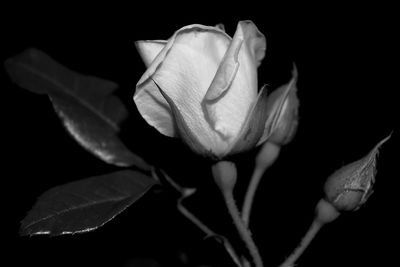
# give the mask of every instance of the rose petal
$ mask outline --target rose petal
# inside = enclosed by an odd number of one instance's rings
[[[264,36],[258,29],[255,24],[251,21],[241,21],[238,25],[238,30],[242,32],[244,41],[244,46],[239,56],[239,63],[241,64],[243,69],[240,69],[239,72],[240,76],[235,79],[241,79],[248,82],[251,88],[255,91],[253,96],[256,97],[258,89],[257,80],[257,68],[261,63],[262,59],[264,58],[266,47],[266,40]]]
[[[147,86],[142,88],[141,90],[137,90],[134,96],[134,101],[136,105],[141,116],[145,119],[148,124],[154,127],[161,133],[167,136],[171,137],[175,137],[176,135],[172,113],[169,105],[165,98],[162,95],[159,90],[155,90],[156,87],[153,81],[149,81]]]
[[[250,107],[254,104],[257,96],[257,65],[264,55],[265,47],[265,39],[252,22],[248,21],[239,22],[233,39],[221,63],[210,87],[203,101],[203,106],[209,119],[215,130],[219,132],[226,139],[232,141],[237,135],[241,129],[244,121],[249,112]]]
[[[148,67],[167,43],[167,41],[163,40],[140,40],[142,41],[137,41],[136,40],[135,45],[146,67]]]
[[[156,82],[155,84],[158,88],[159,89],[161,94],[163,95],[170,106],[178,129],[179,129],[179,134],[180,136],[189,147],[197,153],[205,156],[212,157],[213,157],[213,153],[212,153],[208,150],[201,144],[196,136],[192,134],[191,130],[190,130],[185,122],[181,113],[171,98],[163,91],[161,87],[160,88]]]
[[[156,88],[154,84],[152,86],[148,86],[136,91],[134,98],[135,103],[141,115],[150,125],[154,127],[164,135],[172,137],[176,135],[174,125],[172,114],[169,105],[160,92]],[[159,40],[154,41],[139,41],[135,42],[136,47],[147,68],[166,45],[167,41]],[[151,80],[149,83],[153,83]]]
[[[177,31],[154,60],[140,80],[137,85],[137,91],[144,90],[153,92],[158,89],[152,80],[154,80],[160,87],[165,95],[167,95],[174,104],[181,115],[183,121],[187,126],[191,134],[195,136],[203,146],[217,154],[225,150],[227,145],[211,127],[206,120],[201,106],[201,102],[217,70],[219,64],[230,42],[230,38],[222,31],[217,28],[200,25],[189,25]]]
[[[260,65],[265,55],[266,47],[266,41],[265,37],[258,29],[252,21],[243,21],[241,22],[240,22],[244,32],[248,35],[246,44],[249,50],[249,52],[255,60],[256,62],[257,67]]]
[[[243,42],[243,38],[239,35],[235,35],[219,66],[210,86],[208,89],[203,101],[207,102],[211,102],[210,105],[222,95],[225,91],[229,89],[234,79],[239,68],[238,56]]]
[[[268,110],[267,99],[267,90],[264,86],[261,90],[258,96],[256,101],[250,111],[237,137],[232,146],[228,151],[229,154],[233,154],[239,152],[245,151],[252,148],[256,145],[263,133],[265,123],[268,117],[267,108]]]

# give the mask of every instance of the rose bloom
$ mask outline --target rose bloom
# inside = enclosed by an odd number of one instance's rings
[[[262,89],[258,93],[257,69],[265,55],[266,41],[264,36],[251,21],[239,21],[233,38],[226,34],[222,26],[211,27],[195,24],[184,27],[175,32],[169,40],[136,41],[137,48],[147,68],[136,86],[134,100],[142,117],[152,126],[166,136],[182,138],[189,147],[196,152],[216,159],[220,159],[228,155],[250,149],[264,142],[273,132],[279,118],[286,117],[281,115],[289,105],[283,105],[290,92],[295,91],[295,78],[271,101],[267,101],[267,92]]]

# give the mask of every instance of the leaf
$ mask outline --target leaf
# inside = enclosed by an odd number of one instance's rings
[[[144,170],[150,170],[149,165],[142,159],[128,150],[118,137],[119,123],[125,118],[127,113],[126,109],[120,100],[111,94],[117,89],[118,85],[113,82],[90,76],[85,76],[72,71],[61,65],[44,53],[35,49],[29,49],[19,55],[9,59],[5,63],[5,67],[14,82],[21,87],[36,93],[48,95],[56,112],[61,119],[66,130],[80,145],[99,158],[108,163],[120,166],[129,166],[134,165]]]
[[[21,223],[20,235],[30,235],[48,234],[54,236],[66,234],[72,234],[92,231],[104,225],[115,217],[145,194],[151,187],[157,183],[154,179],[139,172],[133,171],[126,170],[108,174],[89,178],[55,187],[42,194],[34,206]]]

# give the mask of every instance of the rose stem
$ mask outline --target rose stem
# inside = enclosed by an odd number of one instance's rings
[[[285,261],[285,262],[280,265],[280,267],[293,267],[296,261],[302,254],[311,242],[322,226],[322,225],[319,221],[314,220],[304,237],[302,239],[299,245],[293,252]]]
[[[229,213],[238,232],[241,238],[244,242],[248,249],[256,267],[263,267],[262,259],[258,250],[251,236],[251,233],[244,223],[237,208],[233,194],[233,190],[235,186],[237,178],[237,171],[235,163],[228,161],[220,161],[211,166],[211,168],[214,179],[220,190],[222,194]],[[243,261],[243,264],[247,266],[247,262]]]
[[[243,201],[242,213],[242,217],[243,221],[247,228],[249,226],[250,216],[254,198],[257,188],[263,176],[265,170],[259,168],[255,168],[252,175],[248,188],[246,193],[244,203]]]
[[[238,267],[242,267],[239,258],[233,248],[229,241],[224,237],[218,234],[213,231],[192,213],[184,206],[183,207],[182,201],[186,198],[190,196],[195,193],[195,189],[184,188],[176,183],[172,178],[167,175],[164,171],[160,170],[164,177],[171,185],[171,186],[183,195],[178,199],[177,206],[178,211],[195,225],[206,234],[206,237],[219,237],[223,239],[223,243],[226,250],[234,262]],[[157,174],[153,168],[152,173],[156,180],[160,180]]]
[[[263,262],[257,247],[256,246],[251,236],[251,234],[247,227],[245,225],[240,216],[239,211],[235,203],[232,191],[228,190],[227,191],[223,191],[223,193],[228,210],[240,235],[242,239],[245,243],[248,248],[256,267],[263,267]]]
[[[253,204],[254,198],[256,191],[266,169],[272,165],[278,156],[280,151],[280,147],[274,144],[267,141],[263,146],[260,151],[256,157],[255,163],[255,167],[246,193],[242,208],[242,218],[246,227],[250,226],[249,225],[251,210]]]
[[[225,238],[219,235],[214,232],[207,226],[202,222],[193,214],[185,207],[182,205],[182,201],[186,198],[186,196],[182,196],[178,201],[177,209],[188,219],[206,234],[206,237],[222,237],[223,239],[223,243],[225,247],[226,250],[234,262],[237,266],[242,267],[242,265],[240,262],[239,258],[233,248],[229,241]]]
[[[302,239],[299,245],[289,257],[285,260],[286,261],[279,266],[281,267],[293,267],[298,258],[299,258],[308,246],[319,231],[321,227],[330,222],[334,221],[340,214],[330,203],[323,199],[321,199],[316,206],[316,210],[315,217],[310,227],[305,235]]]

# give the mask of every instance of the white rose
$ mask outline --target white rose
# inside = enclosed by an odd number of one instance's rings
[[[294,87],[292,82],[285,92],[272,103],[267,104],[266,98],[267,94],[265,89],[258,92],[257,69],[265,55],[266,41],[264,36],[251,21],[240,21],[233,38],[229,37],[220,26],[213,27],[194,24],[181,28],[167,41],[136,41],[137,48],[144,62],[148,68],[137,84],[134,99],[140,113],[145,120],[163,134],[172,137],[180,136],[195,152],[215,158],[220,159],[227,155],[249,149],[263,142],[270,136],[273,129],[271,125],[276,123],[289,90]]]

